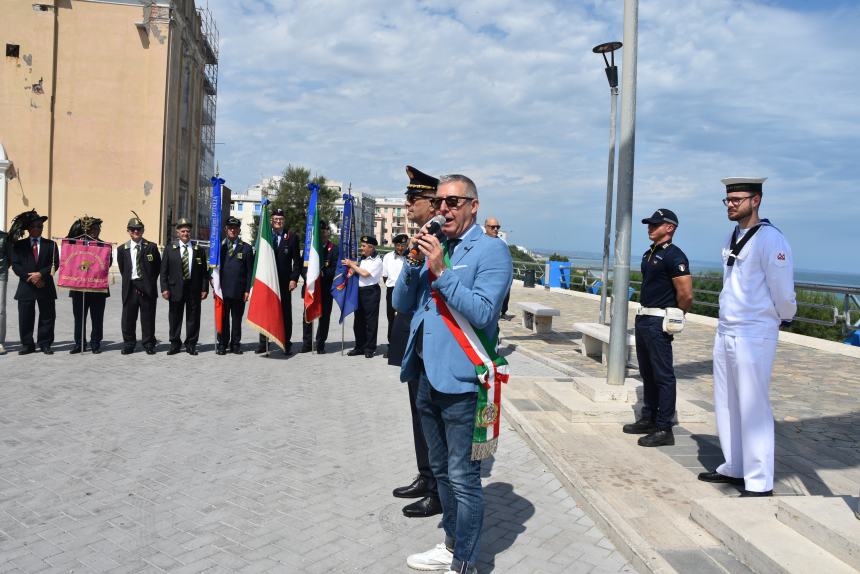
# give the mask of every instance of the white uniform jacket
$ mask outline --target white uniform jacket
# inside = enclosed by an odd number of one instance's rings
[[[730,253],[731,233],[727,239],[722,250],[724,269],[723,286],[719,299],[719,314],[718,333],[726,335],[772,339],[777,339],[780,322],[790,320],[794,317],[797,308],[794,289],[792,252],[789,245],[782,233],[764,220],[760,228],[741,250],[732,266],[726,265]]]

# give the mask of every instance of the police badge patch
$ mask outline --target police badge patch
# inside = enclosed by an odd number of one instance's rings
[[[686,265],[682,263],[678,265],[678,269],[680,272],[684,272],[686,269]]]

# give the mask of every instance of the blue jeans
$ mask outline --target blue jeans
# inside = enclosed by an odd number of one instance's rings
[[[477,398],[477,393],[451,394],[442,393],[434,389],[423,372],[420,378],[416,403],[429,452],[430,465],[436,481],[443,512],[442,524],[446,535],[445,544],[453,548],[453,561],[451,569],[457,572],[475,572],[484,512],[483,494],[480,475],[481,462],[471,460],[472,439]]]

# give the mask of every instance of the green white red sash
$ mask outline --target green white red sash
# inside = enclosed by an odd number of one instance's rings
[[[508,382],[509,377],[507,360],[497,354],[498,338],[498,326],[491,339],[482,330],[476,329],[457,311],[448,307],[441,294],[431,288],[432,296],[439,312],[452,334],[475,368],[478,381],[478,392],[472,444],[471,460],[480,460],[490,456],[496,451],[500,429],[501,397],[501,384]],[[444,259],[446,266],[450,269],[451,265],[447,244],[444,249]],[[437,277],[429,271],[430,285]]]

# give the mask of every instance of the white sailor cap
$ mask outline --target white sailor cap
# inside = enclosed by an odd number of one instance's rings
[[[768,178],[740,177],[729,177],[721,180],[721,182],[726,188],[726,192],[741,192],[762,193],[762,185]]]

